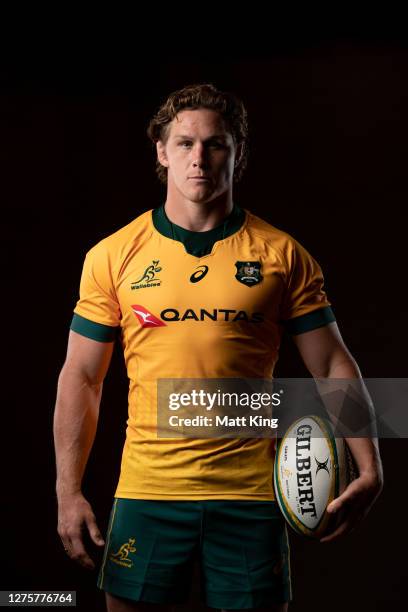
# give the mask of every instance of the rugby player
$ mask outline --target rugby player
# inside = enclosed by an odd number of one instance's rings
[[[95,566],[83,544],[83,531],[87,529],[94,543],[105,547],[97,584],[106,591],[108,611],[170,610],[188,598],[193,557],[200,556],[203,598],[209,608],[227,610],[285,611],[291,598],[288,542],[285,525],[274,499],[272,476],[275,447],[271,438],[161,438],[157,436],[157,381],[161,378],[272,378],[283,331],[290,333],[312,377],[360,378],[360,370],[344,343],[323,287],[322,269],[298,241],[233,202],[233,186],[244,172],[247,156],[247,117],[244,105],[235,95],[218,91],[213,85],[191,85],[171,94],[149,124],[148,133],[157,150],[157,174],[167,189],[165,203],[144,213],[91,248],[85,258],[78,301],[74,311],[66,360],[59,378],[54,430],[57,463],[58,531],[67,554],[88,569]],[[82,478],[95,435],[103,383],[118,334],[122,342],[129,381],[129,417],[120,474],[105,542],[98,528],[94,512],[81,491]],[[382,468],[376,441],[353,438],[348,441],[359,470],[359,476],[328,508],[333,514],[343,510],[340,524],[323,540],[331,541],[350,531],[365,516],[382,489]]]

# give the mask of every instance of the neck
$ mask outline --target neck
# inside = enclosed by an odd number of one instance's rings
[[[192,201],[184,199],[180,200],[169,197],[168,192],[165,204],[165,211],[168,218],[174,224],[191,231],[208,231],[220,225],[230,214],[233,208],[232,193],[223,194],[214,200],[205,203]]]

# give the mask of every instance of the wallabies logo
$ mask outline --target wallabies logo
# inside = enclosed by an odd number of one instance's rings
[[[134,547],[135,539],[130,537],[127,543],[122,544],[117,552],[110,555],[110,560],[119,565],[130,568],[133,564],[132,560],[129,558],[129,554],[136,552],[136,547]]]
[[[146,268],[144,272],[139,279],[131,284],[131,289],[133,290],[137,289],[157,286],[161,286],[161,280],[157,275],[162,271],[162,267],[159,264],[159,260],[153,260],[151,264]]]

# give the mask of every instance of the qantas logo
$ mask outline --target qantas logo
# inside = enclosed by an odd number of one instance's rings
[[[142,327],[150,328],[153,327],[159,327],[167,325],[142,306],[138,305],[132,305],[131,307],[135,315],[138,319]]]
[[[259,323],[263,322],[264,318],[263,313],[256,312],[252,313],[248,313],[244,310],[226,309],[215,309],[207,310],[202,308],[196,310],[189,308],[184,311],[180,311],[174,308],[167,308],[161,311],[159,318],[140,305],[130,306],[142,327],[156,327],[167,326],[164,321],[169,322],[192,320],[199,322],[208,320],[215,321],[236,322]]]

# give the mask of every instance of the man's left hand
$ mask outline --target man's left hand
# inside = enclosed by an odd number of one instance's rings
[[[334,540],[341,536],[351,532],[366,516],[377,498],[381,492],[383,485],[382,475],[378,472],[368,472],[366,473],[361,473],[358,478],[352,481],[341,495],[330,503],[327,508],[327,513],[338,515],[340,521],[332,532],[320,539],[320,542],[329,542]]]

